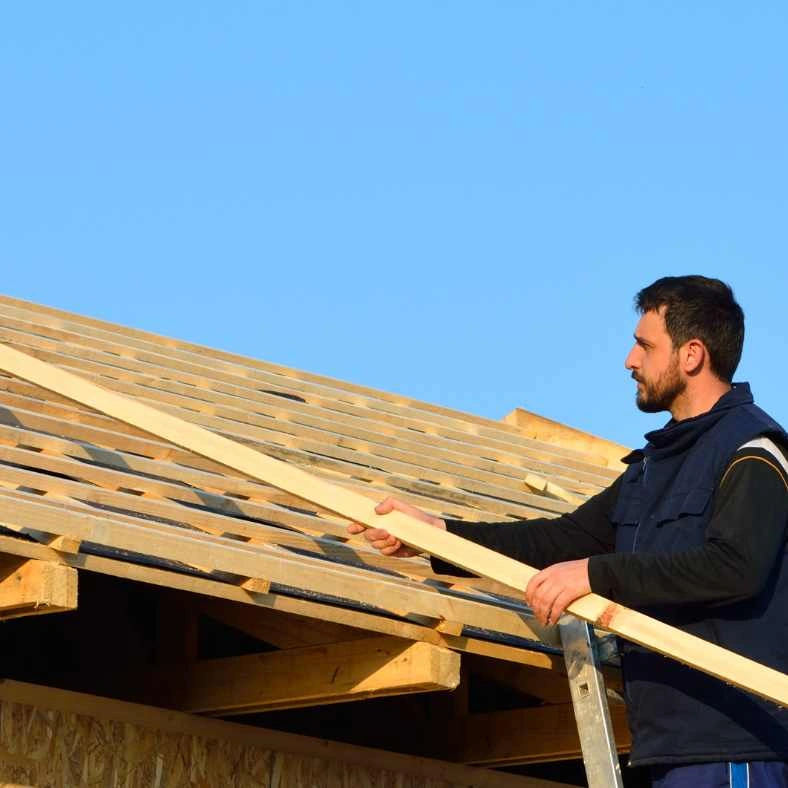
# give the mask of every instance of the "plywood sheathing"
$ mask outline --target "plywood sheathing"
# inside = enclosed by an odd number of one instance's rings
[[[75,693],[4,680],[0,685],[0,781],[63,788],[79,785],[89,788],[111,785],[147,785],[159,788],[229,786],[240,788],[311,788],[318,785],[328,788],[472,788],[547,788],[558,784],[532,778],[520,777],[289,734],[226,723]]]

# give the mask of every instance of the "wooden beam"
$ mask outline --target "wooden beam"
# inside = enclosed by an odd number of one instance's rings
[[[486,548],[471,544],[457,536],[426,525],[399,512],[381,516],[375,514],[373,502],[366,496],[286,464],[196,425],[104,389],[75,375],[7,346],[0,345],[0,369],[146,431],[253,478],[269,483],[369,527],[383,527],[402,541],[474,573],[488,577],[516,589],[524,589],[537,570]],[[742,656],[594,594],[589,594],[570,605],[568,611],[578,617],[779,704],[788,706],[788,676]]]
[[[524,436],[591,456],[586,460],[599,462],[613,469],[622,470],[626,468],[620,459],[629,453],[630,449],[622,445],[555,421],[520,408],[516,408],[504,417],[503,422],[517,427]]]
[[[289,597],[278,593],[251,594],[234,585],[210,579],[88,554],[62,555],[44,545],[0,535],[0,553],[64,563],[79,569],[197,594],[220,601],[224,600],[258,611],[272,610],[283,614],[290,613],[336,624],[429,643],[465,653],[479,654],[492,659],[499,659],[549,670],[561,670],[563,665],[562,658],[501,643],[479,640],[464,636],[444,635],[429,627],[407,621],[393,619],[388,616],[339,607],[324,603]]]
[[[464,719],[447,722],[446,732],[448,749],[444,755],[447,759],[462,763],[495,767],[510,766],[541,762],[582,758],[580,744],[572,704],[568,703],[505,711],[473,714]],[[610,709],[618,752],[629,752],[631,740],[626,720],[625,708],[621,705],[611,705]]]
[[[336,703],[385,696],[453,689],[460,683],[460,656],[454,652],[424,643],[384,637],[220,659],[201,660],[195,663],[171,665],[139,679],[146,683],[151,678],[151,699],[158,704],[188,712],[222,716]]]
[[[16,562],[10,567],[6,566],[0,574],[0,618],[7,619],[77,609],[77,571],[61,564],[35,560],[27,560],[22,562]]]
[[[191,566],[200,566],[216,573],[217,579],[226,579],[226,575],[260,576],[278,584],[350,600],[385,611],[399,609],[423,625],[424,617],[444,619],[537,641],[540,627],[526,618],[523,611],[491,604],[489,600],[444,594],[434,587],[301,555],[254,546],[250,544],[107,512],[98,516],[88,507],[73,509],[61,502],[48,502],[30,493],[0,488],[0,510],[5,524],[17,530],[38,532],[53,531],[119,550],[125,550]]]

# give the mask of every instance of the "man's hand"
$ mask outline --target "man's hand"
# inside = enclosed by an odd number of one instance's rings
[[[377,528],[369,528],[359,523],[351,523],[348,527],[348,531],[352,536],[364,532],[365,538],[378,550],[384,555],[406,558],[421,554],[419,550],[406,545],[383,529]],[[428,514],[413,506],[389,496],[375,507],[375,512],[380,515],[384,515],[394,511],[398,511],[435,527],[446,530],[445,522],[440,518]]]
[[[541,571],[530,580],[525,591],[525,598],[539,622],[546,625],[555,624],[563,613],[567,606],[580,597],[591,592],[588,573],[588,558],[553,564]]]

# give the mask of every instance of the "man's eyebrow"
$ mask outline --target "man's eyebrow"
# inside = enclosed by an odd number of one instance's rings
[[[637,343],[644,346],[653,347],[653,344],[645,339],[644,337],[640,336],[636,333],[634,333],[633,336]]]

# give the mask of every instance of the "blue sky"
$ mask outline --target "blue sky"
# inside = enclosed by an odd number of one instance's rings
[[[748,340],[738,378],[750,380],[760,403],[788,422],[786,346],[788,135],[788,10],[783,2],[385,2],[228,2],[5,4],[0,12],[1,157],[0,252],[4,293],[499,418],[518,405],[630,445],[665,418],[636,411],[633,384],[622,367],[636,320],[631,297],[662,274],[701,273],[730,281],[748,316]]]

